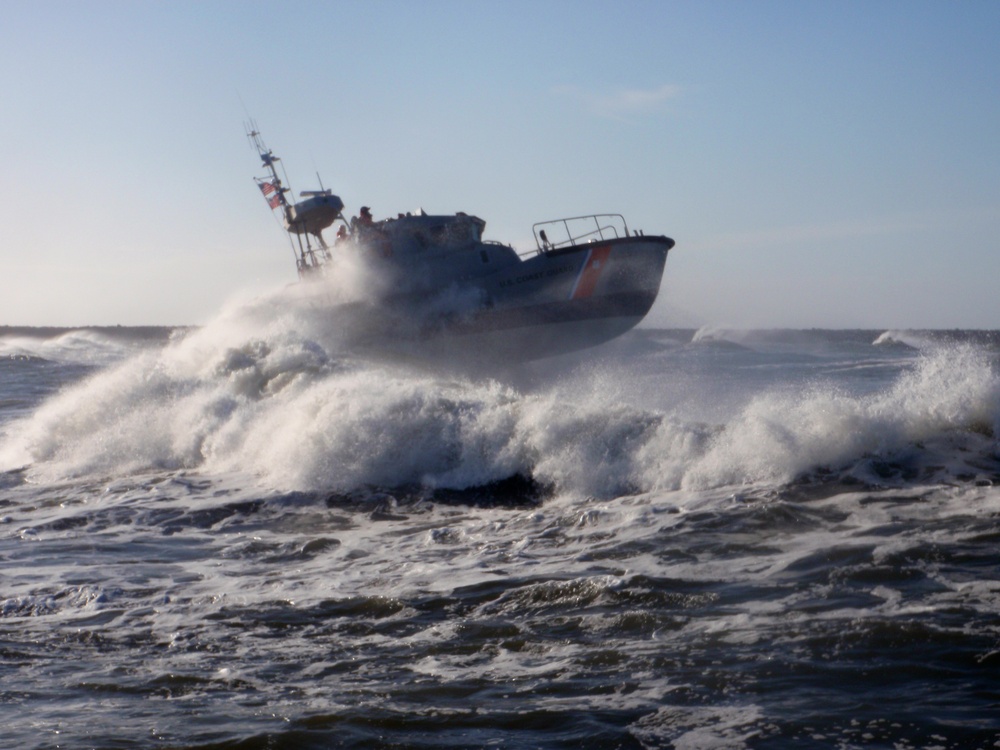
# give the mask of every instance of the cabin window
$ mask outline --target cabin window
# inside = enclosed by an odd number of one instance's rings
[[[469,224],[462,222],[452,222],[445,224],[432,227],[429,231],[430,237],[433,243],[446,248],[455,249],[465,247],[474,241],[472,229]]]
[[[489,263],[489,258],[486,250],[480,250],[480,255],[483,263]]]

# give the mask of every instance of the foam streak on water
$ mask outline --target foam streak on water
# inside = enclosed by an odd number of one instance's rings
[[[361,747],[988,748],[1000,742],[1000,555],[1000,462],[997,450],[1000,387],[993,336],[846,332],[639,331],[582,359],[547,362],[489,374],[358,354],[364,316],[347,307],[335,327],[308,307],[269,300],[229,310],[203,329],[137,340],[91,331],[95,359],[68,354],[54,336],[0,340],[5,377],[0,390],[0,705],[6,707],[0,745],[15,747]]]

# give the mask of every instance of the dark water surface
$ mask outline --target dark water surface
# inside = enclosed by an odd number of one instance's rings
[[[0,747],[328,748],[345,747],[679,748],[1000,748],[1000,457],[996,440],[1000,391],[994,335],[818,331],[750,332],[639,331],[582,362],[552,362],[488,378],[349,359],[302,325],[245,332],[231,322],[166,340],[167,332],[16,332],[0,339]]]

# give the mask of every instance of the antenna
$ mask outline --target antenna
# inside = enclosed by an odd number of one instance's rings
[[[255,120],[249,118],[243,122],[245,132],[251,147],[260,153],[266,150]]]
[[[255,121],[250,117],[249,111],[243,98],[240,93],[239,89],[234,89],[236,94],[244,111],[246,118],[244,122],[245,128],[248,124],[252,124],[253,130],[257,129]]]

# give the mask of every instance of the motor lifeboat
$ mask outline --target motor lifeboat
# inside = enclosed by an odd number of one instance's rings
[[[255,126],[247,131],[269,175],[255,180],[272,209],[279,209],[294,251],[301,282],[310,283],[336,273],[338,255],[362,257],[379,279],[387,280],[374,303],[387,321],[384,338],[411,351],[436,356],[455,351],[494,361],[527,361],[600,345],[632,329],[646,316],[658,296],[667,256],[675,243],[671,238],[631,229],[622,214],[594,214],[537,222],[532,228],[535,246],[518,252],[512,245],[484,238],[486,221],[465,213],[431,215],[421,211],[375,221],[367,211],[350,221],[344,216],[344,202],[327,188],[301,193],[301,202],[292,203],[274,165],[279,160],[265,147]],[[327,245],[322,232],[339,223],[335,246]]]

